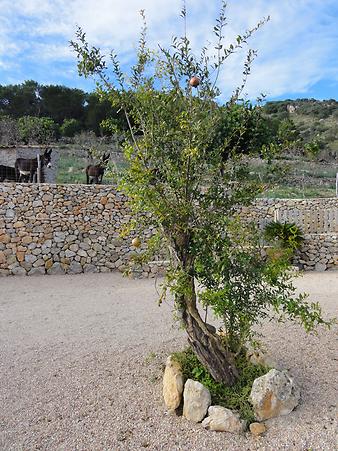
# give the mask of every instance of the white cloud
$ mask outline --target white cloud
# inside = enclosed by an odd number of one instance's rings
[[[138,12],[141,8],[146,10],[150,42],[170,45],[171,35],[183,33],[183,24],[179,17],[182,0],[144,0],[61,0],[0,0],[0,60],[3,68],[11,64],[10,59],[21,55],[24,60],[48,61],[52,64],[67,61],[76,66],[75,56],[68,49],[68,41],[74,38],[76,23],[86,31],[89,42],[104,48],[113,48],[120,54],[123,62],[127,62],[133,53],[139,34],[141,23]],[[292,92],[305,92],[316,82],[325,78],[337,78],[337,63],[333,62],[332,56],[337,54],[338,47],[337,16],[338,12],[334,0],[234,0],[230,0],[228,9],[229,23],[225,36],[230,39],[246,29],[253,26],[264,16],[271,15],[271,21],[260,30],[252,41],[252,47],[259,49],[259,55],[253,66],[253,70],[248,82],[246,90],[251,98],[264,91],[273,96],[277,96]],[[197,1],[187,0],[188,16],[187,20],[188,32],[194,48],[201,47],[212,38],[211,30],[218,10],[219,1],[201,0]],[[241,74],[241,65],[244,55],[233,55],[219,80],[227,95],[234,88]]]
[[[59,61],[59,62],[72,60],[74,59],[74,55],[69,46],[67,46],[60,44],[55,44],[37,43],[31,51],[28,58],[33,61],[45,61],[49,62],[54,61]]]

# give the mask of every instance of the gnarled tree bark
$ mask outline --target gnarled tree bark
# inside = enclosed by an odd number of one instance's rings
[[[210,331],[207,326],[203,321],[197,309],[195,289],[193,278],[191,281],[192,291],[192,296],[185,295],[180,298],[179,302],[182,312],[182,319],[188,335],[188,341],[194,352],[200,361],[208,370],[216,382],[220,382],[229,385],[233,385],[238,376],[238,372],[233,361],[232,355],[226,350],[218,336]]]

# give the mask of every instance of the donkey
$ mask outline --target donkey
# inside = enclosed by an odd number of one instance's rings
[[[102,184],[102,181],[106,165],[110,157],[109,154],[107,155],[104,154],[99,164],[95,165],[88,165],[86,169],[86,183],[89,184]]]
[[[0,182],[2,182],[6,180],[9,181],[16,181],[16,174],[15,169],[16,168],[3,165],[0,165]]]
[[[33,182],[36,177],[38,168],[38,158],[30,159],[18,158],[15,163],[16,181],[19,182],[26,181],[29,177],[29,182]],[[46,148],[43,155],[40,157],[41,167],[46,167],[51,168],[51,158],[52,148]]]

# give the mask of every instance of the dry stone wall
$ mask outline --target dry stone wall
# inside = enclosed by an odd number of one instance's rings
[[[0,275],[18,274],[22,275],[53,274],[66,273],[122,271],[126,270],[133,255],[145,249],[146,238],[154,232],[150,228],[147,232],[140,249],[135,249],[131,244],[131,237],[122,239],[119,233],[123,225],[129,221],[130,217],[125,197],[111,186],[91,185],[19,184],[3,182],[0,186]],[[331,219],[330,232],[305,235],[306,239],[296,261],[305,269],[324,270],[338,265],[337,232],[337,224],[334,216],[329,215]],[[261,199],[253,207],[242,209],[242,215],[261,224],[274,219],[277,211],[281,213],[284,208],[303,210],[338,210],[338,199],[294,200],[271,200]],[[136,274],[143,277],[152,276],[163,270],[163,261],[159,259],[138,269]]]
[[[253,206],[241,208],[242,215],[247,219],[256,222],[262,228],[269,222],[276,220],[283,222],[293,222],[297,224],[303,232],[305,239],[300,249],[294,259],[294,263],[302,269],[307,270],[312,270],[323,271],[327,269],[338,268],[338,198],[318,198],[316,199],[258,199]]]
[[[25,275],[94,272],[123,271],[127,269],[129,261],[136,252],[141,252],[145,245],[136,250],[131,244],[131,238],[122,239],[119,233],[123,225],[129,221],[130,217],[126,204],[126,199],[111,186],[75,185],[23,184],[5,183],[0,185],[0,275],[12,274]],[[156,275],[162,265],[156,261],[149,265],[145,265],[136,273],[140,276]],[[146,235],[151,236],[153,231],[149,230]]]

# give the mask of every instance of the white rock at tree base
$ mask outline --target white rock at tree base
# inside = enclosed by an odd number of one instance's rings
[[[211,406],[208,410],[208,417],[203,420],[202,426],[209,430],[216,431],[224,432],[239,433],[243,432],[246,426],[246,422],[240,419],[240,417],[238,413],[224,407],[218,406]]]
[[[273,369],[265,375],[256,379],[253,384],[249,400],[253,406],[255,416],[258,421],[263,421],[270,418],[289,414],[298,404],[300,397],[300,390],[286,372]]]
[[[211,396],[209,390],[197,381],[195,381],[188,379],[185,384],[183,396],[184,397],[183,416],[188,419],[197,423],[203,420],[211,403]]]
[[[174,410],[178,408],[181,403],[184,383],[181,365],[170,356],[167,359],[164,373],[163,382],[163,395],[166,406],[169,410]]]

